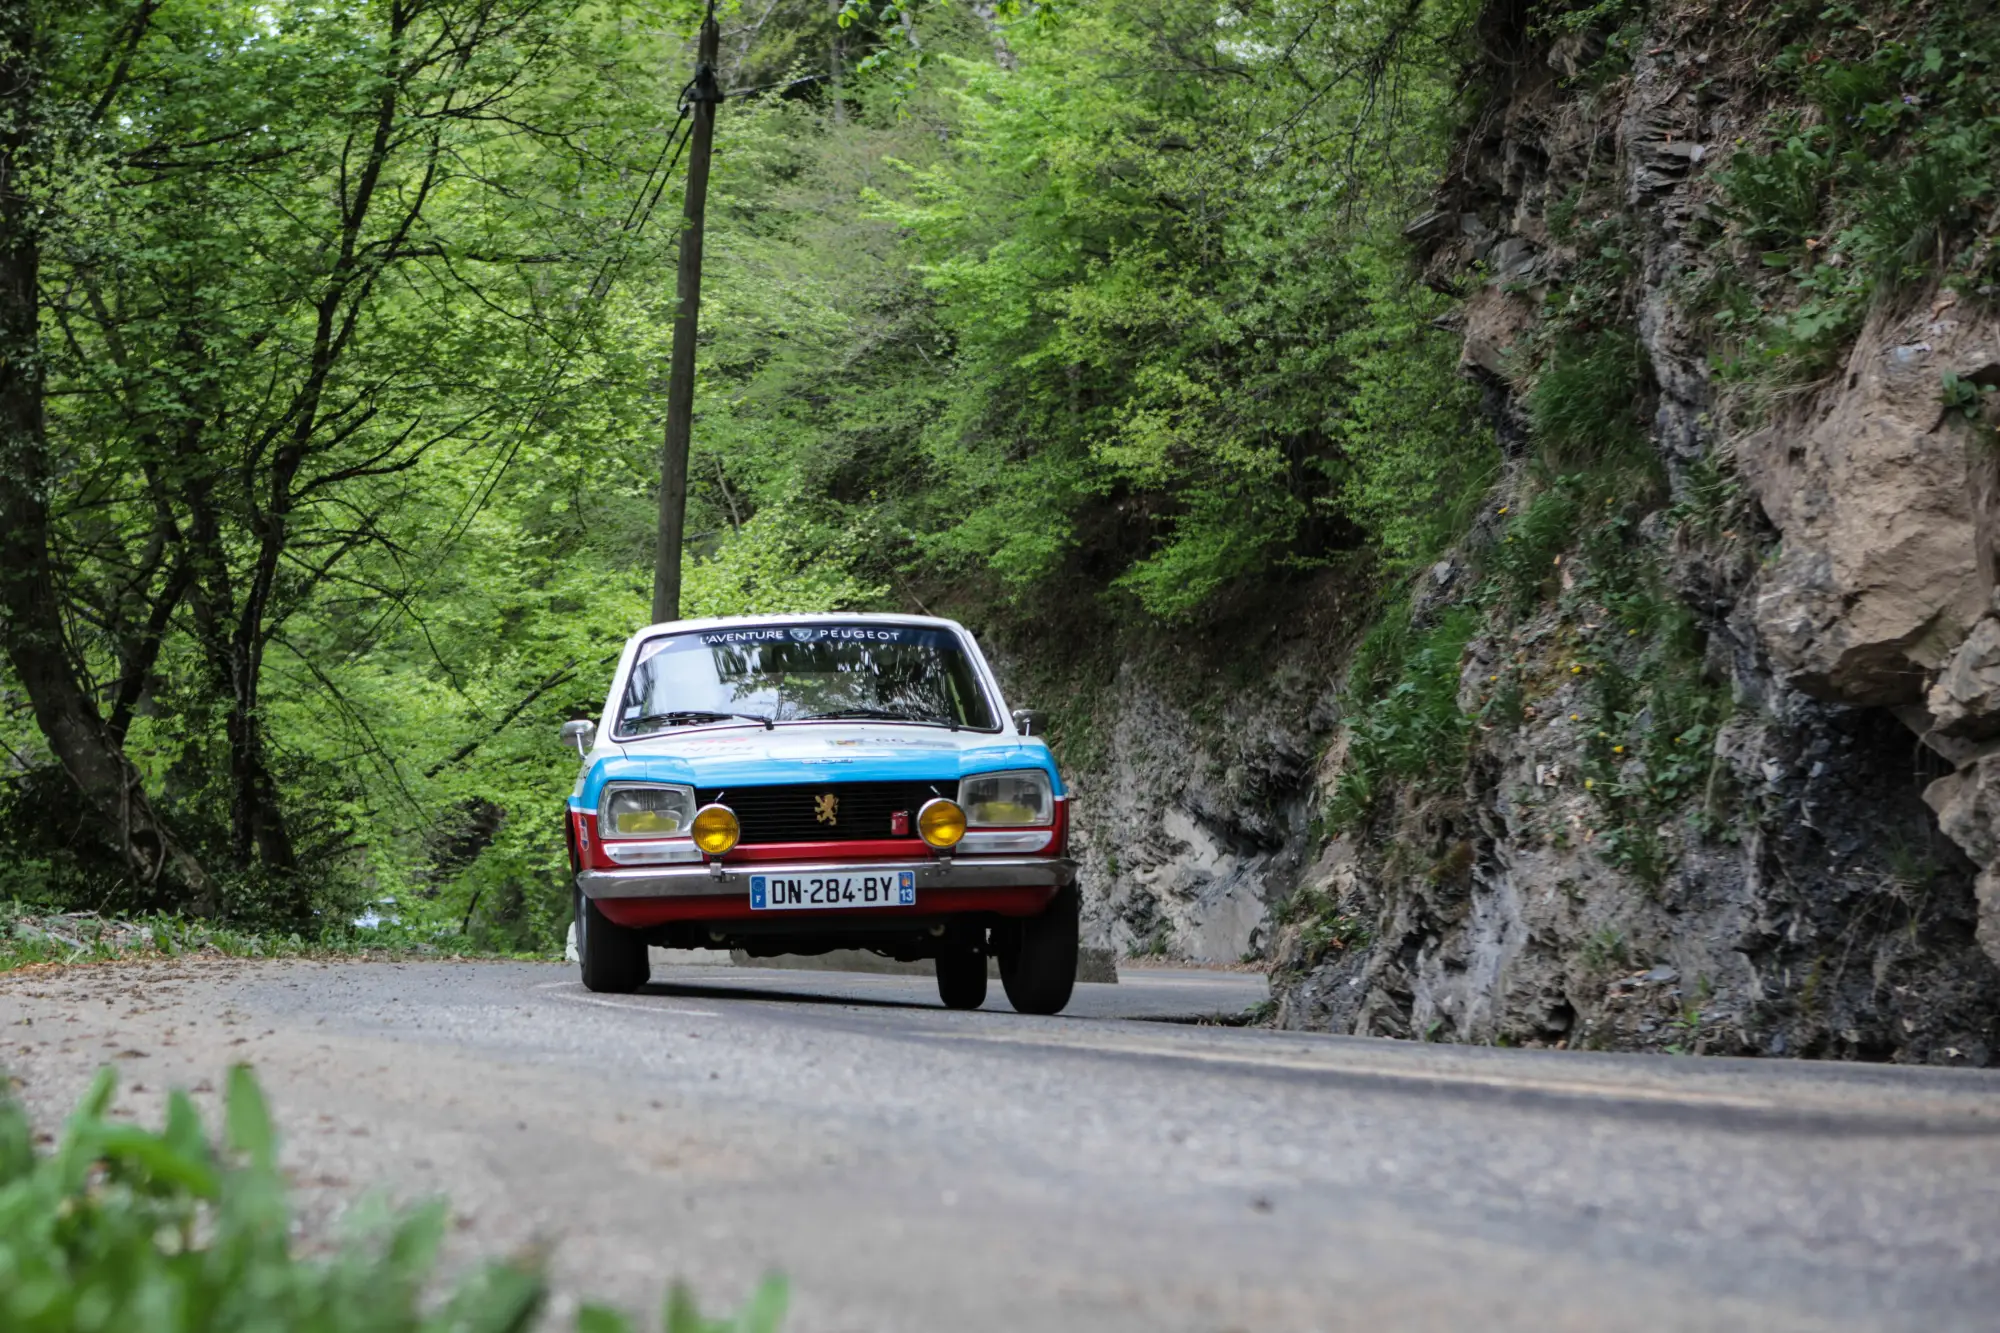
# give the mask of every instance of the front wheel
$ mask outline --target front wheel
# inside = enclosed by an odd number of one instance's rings
[[[988,973],[985,955],[975,950],[963,949],[940,954],[934,962],[940,999],[947,1008],[958,1010],[977,1010],[984,1002],[988,987]]]
[[[604,993],[630,993],[645,985],[650,976],[647,945],[641,934],[610,921],[579,888],[575,894],[576,941],[582,982],[589,991]]]
[[[1022,921],[1010,931],[1009,946],[1000,953],[1000,974],[1006,995],[1015,1010],[1024,1014],[1051,1015],[1060,1012],[1071,999],[1077,972],[1080,934],[1080,896],[1075,885],[1061,889],[1042,915]]]

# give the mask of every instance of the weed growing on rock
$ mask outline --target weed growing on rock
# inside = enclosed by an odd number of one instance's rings
[[[1700,635],[1688,607],[1664,588],[1649,558],[1629,544],[1630,524],[1619,516],[1605,522],[1585,538],[1585,559],[1576,594],[1607,613],[1582,653],[1598,726],[1586,740],[1584,769],[1590,790],[1604,818],[1604,857],[1652,888],[1662,883],[1677,856],[1667,826],[1695,795],[1713,796],[1715,735],[1731,707],[1727,688],[1703,678]]]
[[[1667,588],[1639,530],[1640,517],[1658,496],[1658,468],[1626,452],[1598,457],[1592,468],[1555,477],[1512,522],[1487,555],[1482,601],[1513,618],[1554,602],[1574,637],[1566,674],[1582,679],[1595,725],[1585,736],[1582,776],[1600,815],[1598,849],[1605,859],[1652,888],[1663,882],[1678,856],[1672,825],[1693,796],[1712,799],[1717,775],[1712,743],[1729,709],[1727,690],[1702,677],[1702,638],[1691,611]],[[1504,681],[1496,672],[1483,715],[1495,726],[1516,725],[1528,710],[1519,669],[1508,669]],[[1720,472],[1707,484],[1725,494],[1730,481]]]
[[[1583,963],[1595,971],[1604,972],[1631,967],[1631,954],[1625,935],[1618,928],[1606,926],[1600,929],[1586,940],[1581,952]]]
[[[1518,617],[1548,598],[1550,590],[1559,583],[1560,570],[1556,559],[1573,545],[1583,505],[1576,477],[1565,477],[1535,497],[1484,557],[1493,595],[1505,610]]]
[[[1297,938],[1301,964],[1310,969],[1330,954],[1366,949],[1372,942],[1372,932],[1358,916],[1342,911],[1340,905],[1331,895],[1316,889],[1307,889],[1296,894],[1287,901],[1280,915],[1281,924],[1302,926]]]
[[[1756,276],[1726,299],[1715,323],[1735,336],[1738,345],[1717,364],[1724,377],[1772,385],[1816,379],[1833,368],[1877,292],[1935,280],[1977,287],[2000,277],[2000,250],[1981,220],[1999,191],[2000,122],[1992,103],[1993,75],[2000,66],[2000,25],[1984,0],[1945,0],[1885,29],[1840,18],[1839,11],[1779,4],[1762,21],[1795,37],[1768,66],[1771,75],[1817,109],[1816,121],[1787,110],[1716,173],[1715,213],[1754,259]]]
[[[1457,606],[1446,612],[1437,625],[1413,640],[1393,684],[1348,715],[1349,743],[1347,762],[1336,785],[1326,818],[1334,832],[1348,831],[1366,819],[1383,780],[1405,780],[1424,790],[1437,790],[1463,770],[1472,721],[1458,706],[1458,684],[1463,653],[1478,623],[1475,611]]]
[[[1560,471],[1642,454],[1646,446],[1645,427],[1640,415],[1646,363],[1638,339],[1623,327],[1564,338],[1556,343],[1527,396],[1527,406],[1539,451],[1546,465]]]

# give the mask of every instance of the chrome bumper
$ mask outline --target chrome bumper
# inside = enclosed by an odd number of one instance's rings
[[[666,865],[582,871],[575,878],[582,892],[591,899],[689,897],[748,894],[752,875],[792,877],[859,874],[882,875],[914,871],[919,889],[976,889],[1033,886],[1066,887],[1076,879],[1076,862],[1065,857],[1004,858],[984,857],[947,860],[880,862],[755,863],[743,865]]]

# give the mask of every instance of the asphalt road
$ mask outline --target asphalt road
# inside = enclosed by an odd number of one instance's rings
[[[129,1107],[151,1121],[168,1084],[208,1086],[232,1060],[252,1060],[277,1106],[309,1238],[325,1238],[369,1189],[403,1200],[446,1191],[461,1214],[455,1256],[546,1243],[564,1307],[579,1291],[650,1309],[669,1278],[686,1276],[713,1305],[736,1301],[769,1269],[791,1276],[794,1330],[1720,1330],[2000,1328],[2000,1074],[1441,1047],[1143,1020],[1236,1010],[1257,997],[1262,978],[1227,973],[1127,972],[1121,986],[1080,988],[1071,1015],[1023,1019],[996,996],[977,1014],[942,1011],[926,979],[688,968],[635,997],[588,996],[563,965],[207,963],[112,966],[0,978],[0,1050],[39,1121],[51,1126],[104,1059],[126,1070]]]

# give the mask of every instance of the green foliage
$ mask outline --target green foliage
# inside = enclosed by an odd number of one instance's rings
[[[1370,624],[1348,658],[1347,690],[1355,698],[1372,698],[1384,691],[1401,672],[1410,654],[1414,633],[1408,594],[1405,590],[1388,603]]]
[[[1351,364],[1352,388],[1334,425],[1334,438],[1344,447],[1347,475],[1338,497],[1338,506],[1367,528],[1391,570],[1428,563],[1462,535],[1497,472],[1499,455],[1490,426],[1479,412],[1476,386],[1458,371],[1459,340],[1433,325],[1443,303],[1434,294],[1412,287],[1389,254],[1376,253],[1362,267],[1369,299],[1367,318],[1342,336],[1337,349]]]
[[[1307,890],[1294,895],[1285,905],[1280,918],[1287,924],[1304,923],[1299,935],[1299,946],[1303,951],[1305,968],[1314,966],[1330,954],[1365,950],[1372,941],[1372,932],[1359,917],[1341,910],[1339,904],[1326,893],[1316,890]]]
[[[1477,625],[1477,612],[1463,606],[1448,609],[1436,625],[1413,638],[1393,682],[1378,694],[1361,694],[1346,716],[1349,749],[1326,814],[1328,826],[1337,833],[1351,829],[1364,822],[1384,781],[1401,780],[1420,790],[1442,790],[1462,773],[1473,720],[1458,708],[1458,690],[1463,652]]]
[[[1594,57],[1586,62],[1578,80],[1588,86],[1599,86],[1629,69],[1633,50],[1641,34],[1647,0],[1595,0],[1591,3],[1573,4],[1573,0],[1554,0],[1538,7],[1537,31],[1554,37],[1593,42]]]
[[[517,1264],[488,1264],[437,1301],[427,1290],[447,1226],[446,1206],[438,1201],[390,1218],[378,1204],[358,1210],[358,1223],[332,1257],[313,1261],[295,1256],[275,1131],[262,1092],[247,1066],[236,1066],[227,1079],[221,1143],[212,1145],[193,1100],[178,1089],[169,1095],[164,1127],[151,1132],[113,1117],[114,1072],[102,1070],[49,1154],[38,1154],[26,1114],[11,1098],[0,1097],[0,1326],[23,1333],[88,1333],[92,1329],[139,1333],[286,1329],[299,1333],[496,1333],[532,1327],[545,1291],[539,1273]],[[764,1284],[736,1320],[704,1320],[684,1287],[673,1288],[663,1320],[667,1333],[774,1333],[785,1311],[786,1285],[775,1277]],[[579,1316],[578,1328],[600,1333],[632,1328],[621,1315],[595,1306]]]
[[[713,558],[690,563],[684,578],[682,615],[695,616],[784,613],[865,609],[888,595],[885,586],[861,584],[850,569],[862,561],[859,549],[866,541],[859,532],[833,533],[816,531],[780,505],[763,509],[733,535],[723,540]]]
[[[1537,494],[1522,512],[1510,516],[1498,542],[1484,554],[1484,563],[1502,605],[1518,616],[1540,603],[1559,579],[1558,557],[1574,545],[1580,516],[1587,508],[1586,476],[1571,473]]]
[[[1835,155],[1829,147],[1814,148],[1815,136],[1794,133],[1766,153],[1739,151],[1716,180],[1729,201],[1725,215],[1736,221],[1744,238],[1765,251],[1790,251],[1817,235],[1829,183],[1835,169]]]
[[[2000,389],[1965,379],[1950,371],[1945,371],[1941,378],[1941,400],[1946,410],[1958,412],[1968,423],[1980,421]]]
[[[1986,217],[2000,187],[1994,164],[2000,129],[1991,76],[2000,65],[2000,17],[1978,0],[1948,0],[1900,15],[1883,26],[1842,21],[1829,9],[1772,62],[1772,69],[1819,111],[1817,124],[1787,114],[1773,126],[1768,143],[1742,148],[1716,176],[1719,215],[1754,253],[1758,273],[1718,315],[1718,325],[1742,341],[1722,367],[1735,378],[1769,382],[1815,378],[1828,372],[1876,293],[1934,281],[1978,286],[2000,275]]]
[[[258,932],[227,924],[163,914],[145,915],[112,922],[86,914],[52,917],[36,913],[18,899],[0,898],[0,972],[38,963],[72,964],[126,959],[207,957],[266,958],[389,955],[461,956],[495,952],[490,944],[472,940],[450,929],[385,919],[368,926],[332,922],[307,934]]]
[[[1537,375],[1526,402],[1539,454],[1549,467],[1565,469],[1631,457],[1644,448],[1647,434],[1642,420],[1645,359],[1637,338],[1622,329],[1559,342]]]
[[[508,1330],[526,1328],[541,1300],[540,1282],[529,1272],[497,1264],[468,1279],[434,1313],[424,1314],[419,1298],[446,1228],[443,1205],[427,1206],[396,1220],[379,1238],[350,1240],[330,1262],[306,1263],[291,1255],[288,1214],[270,1119],[254,1079],[239,1065],[228,1080],[223,1151],[211,1147],[194,1105],[184,1092],[171,1094],[164,1129],[152,1133],[108,1118],[115,1076],[101,1072],[51,1155],[35,1154],[25,1116],[12,1102],[0,1107],[0,1321],[26,1333],[95,1329],[172,1330],[465,1330]]]
[[[201,905],[75,829],[75,793],[11,676],[0,684],[0,823],[6,892],[131,914],[209,907],[258,940],[330,941],[373,912],[413,939],[497,950],[554,949],[570,905],[557,805],[575,770],[552,736],[564,717],[597,712],[619,641],[648,617],[661,387],[672,308],[679,172],[664,177],[696,8],[433,0],[392,7],[170,0],[156,6],[50,6],[38,158],[52,529],[76,673],[156,806],[219,888]],[[1015,625],[1048,604],[1193,623],[1333,560],[1397,572],[1432,559],[1460,535],[1499,461],[1435,294],[1417,281],[1399,228],[1429,198],[1459,115],[1475,0],[1265,9],[1201,0],[1122,0],[1098,7],[1000,7],[998,28],[962,6],[782,6],[731,29],[723,81],[732,88],[785,84],[840,42],[847,78],[728,101],[711,184],[683,597],[690,614],[897,606]],[[1090,752],[1086,705],[1060,710],[1062,738]],[[453,54],[385,64],[397,48]]]
[[[1615,927],[1606,926],[1593,933],[1584,943],[1581,956],[1586,966],[1598,971],[1627,968],[1632,965],[1632,956],[1628,942],[1623,932]]]
[[[1312,21],[1164,0],[1153,4],[1069,13],[1057,34],[1024,39],[1013,72],[984,61],[951,61],[959,132],[951,156],[909,169],[907,187],[879,194],[881,214],[913,237],[935,320],[949,334],[959,392],[921,443],[927,465],[957,514],[924,543],[932,557],[963,568],[977,562],[1018,591],[1049,575],[1085,541],[1078,528],[1106,501],[1131,516],[1127,548],[1111,551],[1115,583],[1151,615],[1192,617],[1224,587],[1281,562],[1315,558],[1342,490],[1340,439],[1387,425],[1378,446],[1402,454],[1407,499],[1453,481],[1451,464],[1421,461],[1397,434],[1462,427],[1464,391],[1443,375],[1359,356],[1385,338],[1413,348],[1424,340],[1412,317],[1423,301],[1396,292],[1392,261],[1364,243],[1399,221],[1440,148],[1448,63],[1467,11],[1456,5],[1420,5],[1402,27],[1370,4]],[[1248,80],[1158,75],[1160,46],[1208,50]],[[1312,134],[1355,135],[1364,156],[1356,170],[1315,162],[1304,146]],[[1373,48],[1406,70],[1390,90],[1351,79],[1345,61]],[[1327,86],[1305,103],[1275,57],[1326,70]],[[1393,523],[1394,463],[1363,501]],[[1400,102],[1396,117],[1374,114],[1378,90]],[[1443,420],[1417,421],[1426,407],[1444,407]],[[1340,402],[1359,409],[1341,423]]]
[[[1605,857],[1651,887],[1662,882],[1678,856],[1663,828],[1699,796],[1712,826],[1719,772],[1713,745],[1732,708],[1728,689],[1703,677],[1701,638],[1689,608],[1661,584],[1657,568],[1638,546],[1629,511],[1619,511],[1588,532],[1583,543],[1583,574],[1575,594],[1582,605],[1594,603],[1610,616],[1580,654],[1592,700],[1584,764],[1589,787],[1605,820],[1600,846]]]
[[[1745,521],[1745,491],[1731,461],[1712,448],[1686,470],[1682,494],[1670,511],[1670,517],[1676,525],[1698,533],[1710,541],[1724,540],[1734,535],[1734,526]]]

